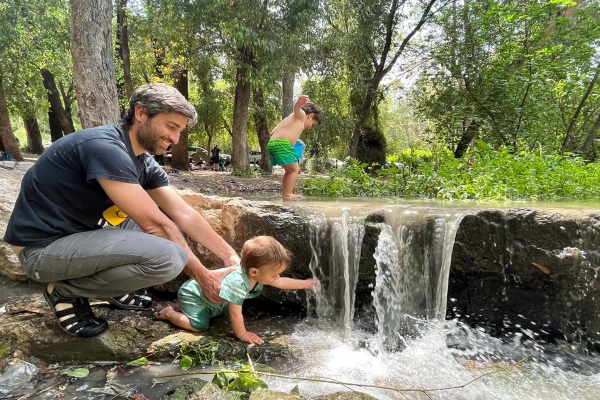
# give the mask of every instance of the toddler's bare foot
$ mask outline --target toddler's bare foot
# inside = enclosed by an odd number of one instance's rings
[[[154,312],[154,318],[158,320],[169,320],[169,317],[171,313],[175,312],[175,310],[173,306],[170,305],[159,311]]]

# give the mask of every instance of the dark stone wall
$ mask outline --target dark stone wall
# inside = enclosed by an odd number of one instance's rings
[[[525,209],[513,209],[505,211],[497,210],[485,211],[466,216],[462,221],[457,233],[453,251],[448,296],[448,318],[461,318],[473,325],[484,326],[500,336],[518,333],[528,337],[554,342],[558,340],[580,341],[597,350],[600,339],[600,281],[598,275],[600,264],[600,227],[598,215],[572,212],[563,213]]]

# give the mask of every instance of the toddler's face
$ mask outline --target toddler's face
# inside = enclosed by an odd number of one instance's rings
[[[286,269],[286,265],[279,265],[277,266],[266,266],[259,268],[261,269],[256,269],[256,273],[253,277],[254,280],[264,285],[269,285],[275,281],[280,278],[280,274]]]

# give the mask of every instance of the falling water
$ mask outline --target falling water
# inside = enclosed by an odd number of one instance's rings
[[[327,219],[319,215],[313,217],[311,229],[311,242],[312,256],[310,267],[314,275],[322,277],[322,290],[316,298],[316,314],[324,321],[343,327],[347,330],[351,329],[354,312],[355,289],[358,277],[361,244],[364,234],[364,218],[351,215],[348,208],[343,208],[340,217]]]
[[[398,348],[398,344],[402,344],[402,339],[417,329],[415,325],[423,321],[444,319],[446,311],[446,300],[451,253],[458,225],[463,214],[459,212],[442,215],[428,214],[420,214],[412,210],[405,210],[401,212],[389,211],[385,216],[386,222],[380,224],[381,231],[374,255],[376,262],[376,280],[373,295],[373,305],[376,311],[377,321],[377,350],[393,350]]]
[[[458,224],[463,216],[462,212],[439,214],[430,214],[428,208],[418,212],[413,209],[389,207],[378,214],[384,221],[370,224],[379,232],[373,256],[375,260],[371,305],[374,311],[380,351],[381,346],[395,348],[392,342],[410,332],[415,321],[445,318],[447,287],[452,248]],[[361,252],[368,212],[352,213],[350,208],[344,207],[339,215],[327,217],[319,214],[313,215],[311,222],[311,243],[312,257],[310,267],[314,274],[322,278],[322,289],[316,297],[316,314],[321,320],[349,331],[354,327],[356,296],[356,287],[360,273]]]

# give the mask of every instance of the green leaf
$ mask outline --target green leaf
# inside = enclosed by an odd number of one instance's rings
[[[171,380],[171,378],[152,378],[152,386],[153,386],[157,384],[162,384],[167,382]]]
[[[276,369],[267,365],[266,365],[259,363],[254,363],[254,368],[256,371],[271,372],[276,372]]]
[[[72,369],[68,368],[70,369],[63,370],[62,373],[72,377],[81,378],[85,377],[89,375],[89,370],[85,368],[80,368]]]
[[[187,369],[193,366],[193,359],[190,357],[186,355],[187,356],[183,356],[179,362],[179,366],[183,369]]]
[[[290,392],[290,394],[299,396],[300,395],[300,391],[297,383],[296,385]]]
[[[146,357],[142,357],[135,360],[131,361],[126,364],[128,366],[136,366],[148,364],[149,362]]]

